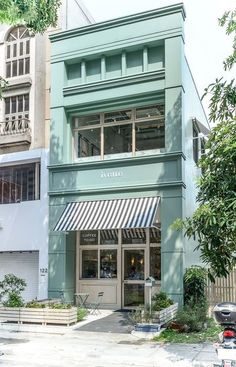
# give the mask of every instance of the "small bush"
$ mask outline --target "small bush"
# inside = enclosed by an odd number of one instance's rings
[[[198,332],[204,329],[207,321],[206,312],[206,306],[200,306],[186,305],[182,309],[178,311],[176,316],[175,318],[175,322],[182,327],[180,331],[187,332]]]
[[[24,279],[19,278],[13,274],[6,274],[4,278],[0,283],[0,297],[3,298],[3,305],[6,307],[21,307],[24,305],[22,295],[21,297],[21,292],[23,292],[26,286],[26,283]]]
[[[3,305],[6,307],[23,307],[24,303],[22,297],[16,293],[13,292],[9,294],[7,300],[3,302]]]
[[[78,322],[81,321],[87,316],[88,312],[86,309],[78,307],[77,310],[77,320]]]
[[[205,288],[206,284],[207,274],[204,268],[203,268],[199,266],[192,266],[186,270],[184,277],[184,304],[199,305],[203,304],[203,306],[206,302]]]
[[[25,304],[25,307],[28,308],[45,308],[46,306],[45,304],[40,302],[40,303],[36,301],[38,300],[33,300]]]
[[[152,311],[161,311],[161,310],[166,308],[174,304],[174,302],[169,298],[165,292],[160,292],[156,294],[152,297]]]
[[[152,314],[150,314],[150,310],[145,308],[141,306],[140,306],[135,310],[133,310],[128,313],[129,320],[130,320],[132,324],[143,323],[148,323],[152,322]]]
[[[72,308],[72,305],[71,304],[59,303],[52,303],[48,305],[49,308],[54,309],[68,309]]]

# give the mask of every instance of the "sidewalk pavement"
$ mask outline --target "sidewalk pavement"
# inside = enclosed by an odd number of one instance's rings
[[[39,367],[43,366],[52,367],[105,367],[109,366],[120,367],[211,367],[213,362],[217,362],[216,354],[212,345],[208,344],[162,344],[137,338],[131,334],[111,333],[80,331],[79,328],[88,323],[110,315],[113,311],[102,310],[100,315],[88,315],[86,320],[69,327],[63,326],[48,326],[19,324],[8,324],[2,323],[0,329],[0,351],[4,353],[0,358],[0,365],[6,366],[29,367]]]

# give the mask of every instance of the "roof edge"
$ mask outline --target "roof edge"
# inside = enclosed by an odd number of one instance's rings
[[[175,13],[181,12],[184,21],[186,17],[185,7],[183,3],[178,3],[172,5],[142,12],[129,15],[121,17],[92,24],[58,33],[53,34],[49,36],[51,42],[55,42],[69,38],[75,36],[83,35],[89,33],[95,32],[101,30],[107,29],[121,25],[123,25],[138,22],[138,21],[152,18]]]

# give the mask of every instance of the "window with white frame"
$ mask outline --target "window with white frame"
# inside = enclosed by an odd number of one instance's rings
[[[81,278],[84,279],[117,279],[117,254],[118,234],[118,230],[103,230],[99,231],[93,230],[95,231],[81,231],[80,234],[81,260]]]
[[[5,99],[5,119],[4,119],[7,124],[7,126],[10,130],[10,126],[14,131],[14,128],[18,130],[23,123],[24,127],[24,128],[28,128],[29,110],[29,94],[22,94],[22,95],[7,97]]]
[[[4,204],[15,203],[25,201],[38,200],[40,197],[40,163],[38,162],[32,163],[19,165],[0,167],[0,204]]]
[[[134,155],[139,151],[158,149],[165,147],[165,131],[164,108],[163,104],[151,106],[121,110],[113,112],[101,113],[86,116],[74,117],[73,124],[75,143],[75,154],[77,158],[100,156],[103,158],[112,154],[127,153]]]
[[[9,34],[6,41],[6,78],[9,78],[29,74],[30,70],[30,38],[29,31],[23,26],[19,26],[12,29]]]

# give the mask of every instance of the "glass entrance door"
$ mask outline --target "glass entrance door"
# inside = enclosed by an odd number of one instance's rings
[[[136,307],[144,303],[144,294],[145,272],[145,249],[129,248],[130,249],[125,248],[123,251],[123,272],[122,281],[123,287],[122,285],[123,291],[123,307]]]

